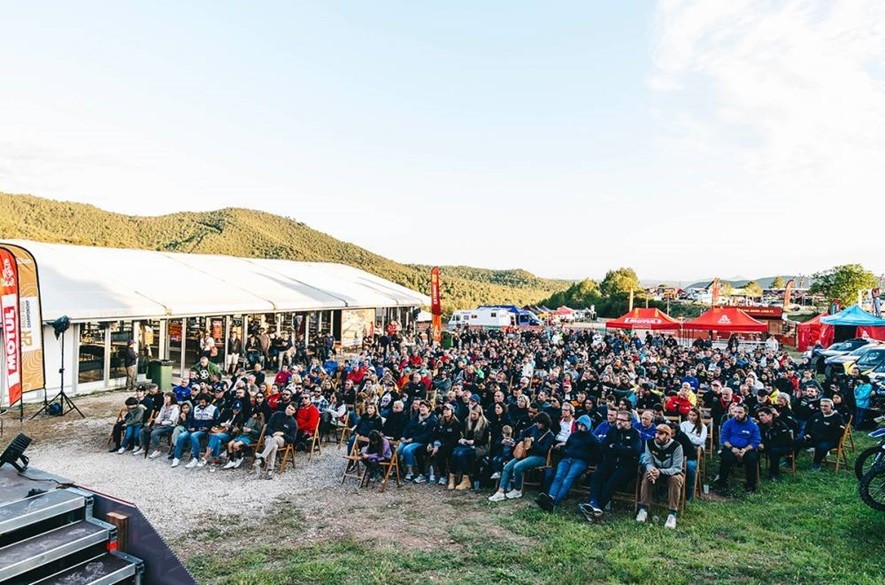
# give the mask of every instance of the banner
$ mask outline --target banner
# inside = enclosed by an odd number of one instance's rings
[[[793,287],[795,284],[795,279],[790,279],[787,283],[784,291],[783,308],[787,309],[790,303],[791,299],[791,295]]]
[[[2,314],[2,332],[3,350],[5,358],[5,376],[8,392],[10,407],[22,398],[21,370],[21,346],[20,339],[21,331],[19,315],[19,294],[17,268],[14,254],[5,248],[0,248],[0,314]]]
[[[42,334],[42,310],[40,297],[38,269],[35,259],[28,250],[15,245],[3,244],[15,257],[18,278],[21,361],[21,371],[22,393],[45,389],[45,377],[44,354]]]
[[[719,304],[720,296],[720,280],[717,276],[711,283],[711,306],[715,307]]]
[[[432,325],[432,331],[433,341],[439,343],[441,339],[442,326],[441,325],[441,310],[440,287],[440,271],[438,267],[434,267],[431,271],[431,303]]]

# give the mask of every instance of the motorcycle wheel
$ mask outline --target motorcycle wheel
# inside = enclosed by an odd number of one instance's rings
[[[878,511],[885,511],[885,465],[879,465],[864,475],[861,480],[859,489],[861,498],[865,504]]]
[[[865,449],[857,458],[855,464],[855,473],[858,480],[859,480],[877,463],[885,461],[885,449],[879,446],[876,446]]]

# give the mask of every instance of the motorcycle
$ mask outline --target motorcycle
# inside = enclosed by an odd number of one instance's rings
[[[879,439],[879,444],[866,449],[860,453],[855,462],[855,473],[859,481],[874,465],[885,461],[885,426],[869,434],[872,439]]]
[[[875,510],[885,511],[885,427],[870,434],[871,437],[880,439],[879,445],[865,450],[856,461],[855,473],[861,473],[859,488],[860,496],[863,502]]]

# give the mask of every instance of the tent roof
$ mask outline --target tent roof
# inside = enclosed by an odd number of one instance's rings
[[[555,315],[570,315],[574,313],[575,311],[563,305],[563,306],[558,307],[554,312]]]
[[[812,318],[812,319],[796,324],[797,327],[806,327],[820,325],[821,323],[821,319],[827,314],[819,314]]]
[[[191,254],[125,249],[78,246],[25,241],[8,241],[26,249],[34,255],[39,272],[43,320],[50,321],[64,315],[76,321],[125,319],[241,313],[277,312],[429,305],[429,297],[358,269],[338,264]]]
[[[683,328],[688,329],[739,332],[762,332],[767,331],[767,325],[754,319],[736,307],[715,307],[696,318],[683,324]]]
[[[605,324],[607,328],[640,329],[663,330],[673,330],[678,329],[682,326],[678,321],[656,308],[636,308],[616,319],[608,321]]]
[[[885,319],[878,318],[862,309],[857,305],[852,305],[835,314],[827,316],[821,318],[821,323],[829,325],[862,326],[885,326]]]

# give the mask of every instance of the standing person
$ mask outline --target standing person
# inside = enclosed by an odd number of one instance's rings
[[[290,403],[283,412],[278,411],[273,414],[267,424],[267,428],[265,432],[265,444],[264,451],[256,455],[255,461],[253,465],[253,472],[262,472],[259,476],[269,480],[273,478],[276,454],[279,449],[287,444],[295,444],[297,437],[298,427],[294,417],[296,410],[295,404]]]
[[[130,339],[127,344],[127,348],[123,357],[123,360],[126,371],[126,385],[127,389],[131,390],[135,388],[137,381],[137,369],[138,357],[135,345],[135,340]]]
[[[588,521],[592,522],[603,516],[603,509],[609,502],[616,491],[636,475],[639,459],[642,452],[642,443],[639,431],[633,427],[630,410],[619,410],[616,415],[616,424],[606,435],[601,447],[602,461],[591,479],[590,498],[588,503],[579,504],[579,509]]]
[[[261,350],[261,361],[262,365],[269,364],[269,353],[271,345],[271,341],[270,337],[265,328],[261,328],[259,332],[258,338],[258,342],[260,346]]]
[[[672,430],[667,424],[659,424],[656,428],[654,439],[647,442],[641,460],[644,472],[640,488],[640,501],[636,521],[642,523],[647,522],[648,508],[651,504],[652,486],[659,481],[666,481],[668,488],[668,516],[664,526],[670,529],[676,529],[676,515],[678,511],[679,502],[685,479],[682,473],[683,459],[683,446],[672,438]]]
[[[243,351],[243,346],[242,341],[239,337],[237,331],[232,329],[227,344],[227,355],[226,362],[228,374],[233,376],[236,372],[238,367],[240,357]]]

